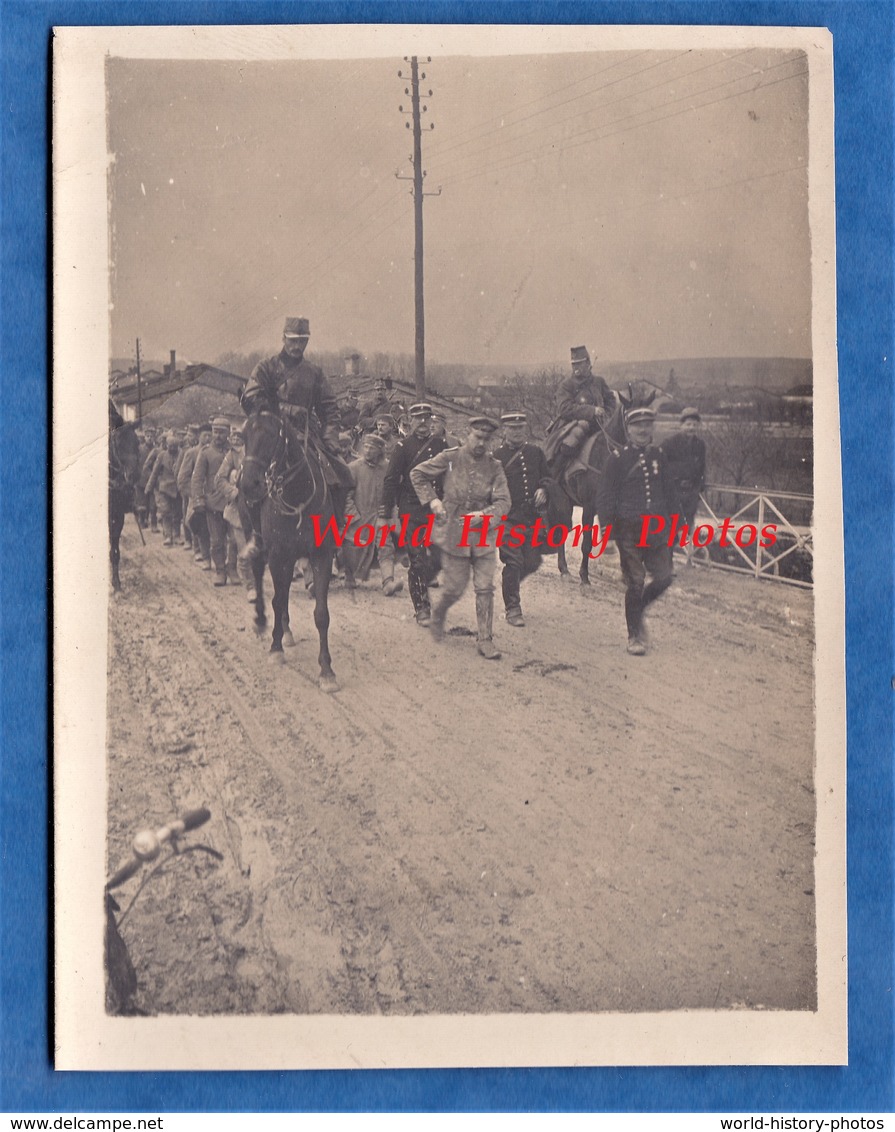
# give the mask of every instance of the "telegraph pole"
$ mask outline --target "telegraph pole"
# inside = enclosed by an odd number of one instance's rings
[[[396,175],[397,179],[413,180],[414,220],[415,241],[414,247],[415,281],[415,383],[417,395],[424,396],[426,392],[425,371],[425,333],[423,239],[423,196],[428,195],[440,195],[441,189],[436,193],[424,193],[423,188],[424,171],[422,167],[422,114],[428,111],[428,106],[420,106],[420,79],[426,80],[425,72],[420,73],[418,57],[414,56],[409,59],[411,66],[411,84],[409,88],[405,87],[405,94],[411,94],[411,120],[404,124],[413,131],[413,153],[410,158],[413,168],[413,178]],[[404,78],[404,72],[398,71],[399,78]],[[402,105],[398,109],[403,113],[407,113]],[[430,123],[429,128],[434,130],[434,123]],[[431,63],[431,57],[427,57],[426,62]],[[431,97],[433,92],[429,90],[427,95]]]
[[[140,359],[140,341],[138,337],[136,340],[136,373],[137,395],[137,420],[141,425],[142,419],[142,397],[141,382]]]

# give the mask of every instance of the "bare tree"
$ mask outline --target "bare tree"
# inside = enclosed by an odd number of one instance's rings
[[[774,488],[780,455],[780,446],[775,439],[768,424],[762,420],[739,418],[732,418],[716,423],[706,432],[707,460],[711,480],[737,486],[763,487]]]
[[[505,381],[504,385],[493,392],[501,412],[517,409],[523,410],[527,413],[532,436],[537,440],[543,437],[548,426],[556,415],[557,389],[563,375],[554,369],[540,371],[532,375],[523,375],[517,372]]]

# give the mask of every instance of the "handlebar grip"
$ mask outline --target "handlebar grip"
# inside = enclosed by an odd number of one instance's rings
[[[122,884],[136,874],[142,866],[143,862],[139,859],[135,857],[124,865],[107,881],[106,890],[110,890]]]
[[[184,831],[189,831],[197,828],[205,823],[210,819],[211,815],[210,811],[204,807],[186,812],[180,820],[183,824]]]

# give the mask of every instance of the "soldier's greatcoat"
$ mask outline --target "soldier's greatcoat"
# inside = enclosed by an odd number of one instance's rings
[[[328,428],[339,429],[340,413],[336,399],[320,367],[305,360],[297,361],[282,350],[280,353],[259,363],[255,368],[243,394],[243,403],[248,407],[263,399],[274,410],[281,405],[304,409],[312,428],[318,427],[325,432]],[[319,426],[315,425],[312,413],[316,415]],[[304,428],[305,421],[296,423]]]

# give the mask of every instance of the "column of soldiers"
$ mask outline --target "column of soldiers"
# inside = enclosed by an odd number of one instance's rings
[[[485,416],[471,417],[464,437],[448,436],[445,419],[426,400],[411,405],[405,417],[409,431],[401,437],[391,408],[385,380],[377,380],[372,398],[358,409],[358,390],[350,388],[341,411],[321,370],[303,358],[310,331],[307,319],[287,319],[282,351],[255,368],[242,399],[246,413],[263,406],[286,416],[319,451],[330,486],[347,494],[346,515],[356,516],[338,556],[349,587],[379,569],[382,593],[389,598],[404,588],[394,571],[399,552],[406,555],[409,594],[416,623],[441,642],[449,611],[473,580],[479,654],[490,661],[501,658],[493,640],[494,583],[498,560],[502,563],[501,592],[506,623],[523,629],[522,582],[540,566],[541,554],[532,536],[538,522],[545,526],[549,491],[561,479],[581,444],[615,409],[615,396],[601,377],[594,376],[586,347],[571,349],[572,374],[560,385],[551,459],[530,439],[527,415],[521,409],[502,414],[499,422]],[[204,570],[214,572],[214,586],[242,583],[254,601],[250,558],[261,549],[259,508],[238,510],[238,481],[242,460],[242,434],[221,417],[160,438],[149,426],[143,430],[146,453],[137,517],[154,531],[160,519],[165,548],[184,543]],[[659,447],[653,445],[654,410],[647,403],[631,403],[626,410],[627,444],[612,453],[601,479],[597,510],[602,528],[611,525],[624,579],[628,652],[638,657],[648,651],[644,612],[672,583],[672,551],[661,539],[641,546],[641,517],[679,513],[691,528],[705,477],[705,445],[698,435],[699,412],[688,408],[681,415],[681,430]],[[364,524],[399,525],[404,515],[411,531],[434,517],[434,536],[429,544],[354,548],[350,530]],[[353,429],[361,432],[360,454],[348,463],[338,438]],[[526,530],[521,545],[497,544],[495,533],[499,524]],[[502,442],[490,450],[499,429]]]

